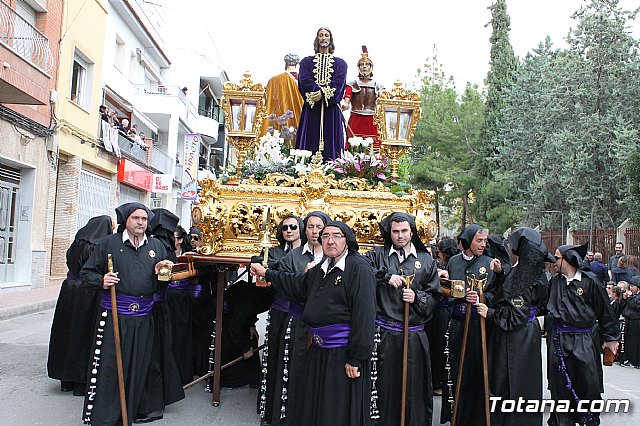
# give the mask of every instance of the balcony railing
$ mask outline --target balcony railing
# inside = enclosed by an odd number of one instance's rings
[[[160,171],[164,174],[172,174],[175,163],[175,160],[168,155],[164,152],[152,146],[151,157],[151,165],[155,168]]]
[[[198,109],[190,102],[185,93],[179,86],[167,86],[155,84],[150,85],[148,84],[136,84],[134,87],[136,94],[153,95],[161,95],[169,97],[178,97],[185,106],[193,116],[198,115]]]
[[[143,149],[140,145],[119,133],[118,136],[118,142],[121,152],[127,157],[131,157],[143,163],[143,164],[147,164],[147,151]]]
[[[3,0],[0,0],[0,41],[7,45],[20,56],[46,72],[48,72],[54,67],[54,61],[53,56],[48,39],[39,31],[23,18]]]

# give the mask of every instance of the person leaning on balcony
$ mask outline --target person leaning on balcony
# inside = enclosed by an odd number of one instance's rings
[[[146,140],[144,132],[140,132],[137,138],[136,139],[136,143],[138,143],[142,149],[146,151],[148,148],[148,146],[146,144]]]

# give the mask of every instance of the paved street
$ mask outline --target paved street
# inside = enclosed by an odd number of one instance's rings
[[[59,382],[49,379],[46,374],[47,345],[53,309],[27,315],[0,322],[0,408],[0,424],[7,426],[39,425],[58,426],[81,425],[82,398],[59,392]],[[210,403],[210,394],[203,391],[203,386],[198,385],[188,391],[186,399],[168,407],[163,421],[156,422],[157,425],[223,425],[227,426],[258,425],[259,421],[255,412],[256,390],[247,387],[235,390],[223,389],[220,408],[213,408]],[[605,394],[607,398],[627,398],[631,400],[631,414],[604,414],[602,420],[603,425],[624,426],[638,424],[640,420],[640,406],[640,370],[616,366],[605,368]],[[439,416],[440,406],[439,397],[434,399],[435,425]]]

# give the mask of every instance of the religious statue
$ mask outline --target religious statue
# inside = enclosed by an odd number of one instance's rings
[[[321,160],[329,161],[339,157],[344,147],[343,118],[340,105],[345,90],[347,65],[344,60],[333,55],[335,48],[331,31],[325,27],[321,27],[317,32],[314,44],[315,55],[306,57],[300,62],[299,81],[299,88],[304,100],[295,146],[298,149],[308,150],[316,154],[314,159],[317,163]]]
[[[266,112],[275,119],[263,121],[262,129],[260,133],[261,136],[265,135],[269,127],[275,127],[275,125],[286,126],[290,126],[297,130],[303,103],[302,98],[298,90],[298,77],[297,66],[300,61],[296,54],[290,53],[284,56],[285,67],[285,71],[271,78],[268,82],[266,89]],[[285,118],[284,122],[274,122],[281,118]],[[292,118],[287,118],[290,116],[289,111],[292,113]]]
[[[368,51],[366,46],[362,46],[362,56],[357,65],[359,72],[358,79],[348,83],[347,85],[342,108],[345,110],[351,108],[351,112],[348,123],[347,134],[347,140],[355,135],[364,138],[371,137],[374,141],[374,148],[380,148],[380,142],[377,127],[374,122],[374,118],[376,111],[376,101],[380,93],[384,88],[382,85],[372,80],[373,74],[373,64],[371,60],[368,56]]]

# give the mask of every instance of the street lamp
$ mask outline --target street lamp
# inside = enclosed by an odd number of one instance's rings
[[[377,101],[375,120],[381,140],[381,155],[390,158],[391,173],[393,179],[398,179],[399,158],[412,149],[411,140],[418,122],[421,116],[420,96],[416,93],[409,93],[404,90],[401,82],[397,81],[391,92],[381,91]]]
[[[245,72],[239,85],[231,82],[225,82],[221,106],[224,112],[227,137],[238,150],[237,176],[240,176],[242,167],[250,151],[254,149],[258,139],[258,135],[265,117],[265,107],[266,93],[262,84],[254,84],[249,73]]]
[[[559,213],[561,216],[561,223],[562,241],[563,246],[566,242],[566,235],[564,231],[564,216],[562,211],[556,210],[542,210],[541,213]]]

